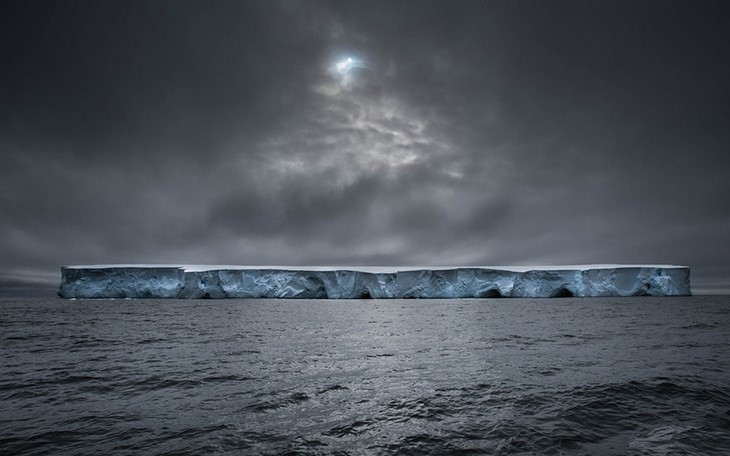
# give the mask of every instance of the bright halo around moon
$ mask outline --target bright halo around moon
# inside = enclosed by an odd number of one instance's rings
[[[358,57],[351,54],[341,54],[336,58],[331,61],[328,71],[333,78],[338,81],[339,86],[345,88],[351,88],[359,84],[358,80],[362,80],[367,74],[368,67],[363,60]]]
[[[352,67],[354,61],[351,57],[347,57],[346,59],[339,61],[336,65],[336,69],[341,72],[345,72],[351,67]]]

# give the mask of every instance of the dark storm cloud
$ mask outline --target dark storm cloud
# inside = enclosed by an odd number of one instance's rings
[[[0,136],[1,284],[32,284],[53,279],[57,265],[69,263],[153,262],[273,264],[500,264],[620,262],[684,263],[693,266],[695,283],[706,288],[729,288],[730,211],[726,173],[730,140],[730,51],[726,2],[496,2],[468,1],[368,2],[262,1],[258,2],[4,2],[0,16],[1,85]],[[336,66],[350,55],[353,67]]]

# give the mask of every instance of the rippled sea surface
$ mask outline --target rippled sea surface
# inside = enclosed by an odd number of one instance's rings
[[[525,454],[730,455],[730,298],[700,296],[688,298],[618,298],[568,299],[299,301],[295,300],[0,300],[0,454]]]

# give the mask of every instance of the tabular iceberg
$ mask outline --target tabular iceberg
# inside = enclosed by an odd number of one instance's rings
[[[131,265],[97,265],[93,266],[67,266],[62,268],[62,279],[58,294],[62,298],[283,298],[306,299],[424,298],[487,298],[510,297],[529,298],[627,296],[690,296],[690,269],[684,266],[662,265],[597,265],[534,267],[441,267],[437,268],[389,267],[273,267],[217,266]]]

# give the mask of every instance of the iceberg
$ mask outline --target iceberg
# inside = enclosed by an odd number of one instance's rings
[[[670,265],[593,265],[524,267],[504,266],[482,267],[331,267],[144,265],[62,266],[58,295],[63,298],[144,298],[197,299],[250,298],[339,299],[433,298],[444,299],[467,298],[509,298],[600,297],[651,296],[691,296],[690,267]]]

